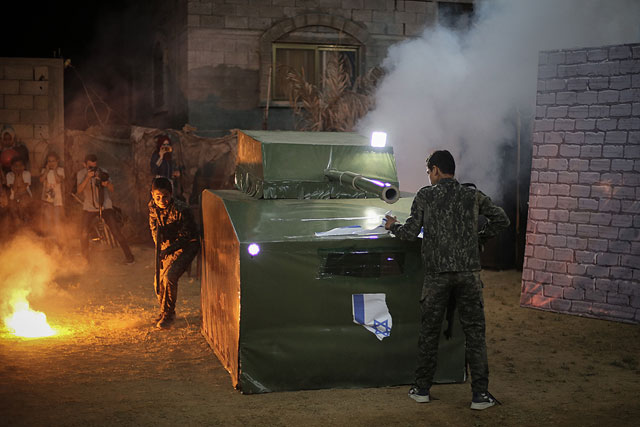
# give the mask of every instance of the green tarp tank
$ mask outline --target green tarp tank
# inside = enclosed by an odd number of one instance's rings
[[[345,388],[408,384],[413,381],[416,358],[422,273],[419,242],[404,242],[387,235],[361,236],[316,237],[315,233],[346,226],[375,227],[389,208],[402,221],[408,215],[412,198],[402,198],[393,206],[376,199],[258,200],[237,191],[206,191],[202,196],[204,241],[202,284],[203,334],[231,375],[233,385],[245,393],[340,387]],[[393,322],[391,335],[381,341],[363,327],[353,322],[351,296],[359,293],[384,293]],[[441,336],[436,382],[460,382],[465,380],[464,357],[464,338],[456,318],[452,338],[448,340]],[[261,247],[258,254],[252,256],[247,249],[253,242]]]

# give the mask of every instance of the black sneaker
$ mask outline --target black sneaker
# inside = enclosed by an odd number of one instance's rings
[[[420,388],[417,386],[412,386],[408,393],[408,396],[414,400],[419,403],[429,403],[430,401],[429,389]]]
[[[497,404],[502,404],[487,391],[483,392],[473,392],[472,402],[470,408],[476,410],[483,410],[493,406]]]

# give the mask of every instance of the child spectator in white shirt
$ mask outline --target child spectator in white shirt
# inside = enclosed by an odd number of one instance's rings
[[[47,156],[45,164],[40,174],[40,181],[42,184],[42,199],[44,203],[42,205],[42,229],[45,234],[55,237],[59,244],[61,243],[62,219],[64,214],[63,207],[63,183],[65,175],[64,169],[59,164],[59,155],[55,152],[50,152]]]

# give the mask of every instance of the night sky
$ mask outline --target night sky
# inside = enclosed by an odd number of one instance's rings
[[[117,97],[110,99],[111,94],[118,93],[118,88],[125,79],[123,71],[128,60],[136,55],[128,53],[134,44],[133,35],[140,29],[140,25],[130,25],[134,16],[145,18],[143,14],[125,14],[143,3],[136,1],[114,0],[96,2],[72,0],[68,1],[19,1],[4,2],[1,9],[4,24],[0,26],[0,57],[27,57],[48,58],[59,57],[72,60],[73,69],[65,69],[64,82],[65,128],[82,129],[89,125],[85,113],[87,98],[80,79],[91,89],[95,90],[113,109],[119,111],[121,117],[127,115],[126,111],[120,111],[126,101]]]
[[[68,1],[4,1],[1,10],[3,25],[0,26],[0,34],[2,41],[0,48],[0,57],[40,57],[45,58],[56,57],[73,58],[80,62],[89,55],[96,42],[105,43],[100,29],[109,22],[117,22],[122,4],[121,0],[103,2],[81,1],[74,0]]]

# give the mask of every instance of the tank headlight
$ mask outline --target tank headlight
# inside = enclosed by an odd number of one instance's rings
[[[371,146],[374,147],[385,147],[386,143],[387,134],[384,132],[372,132],[371,139]]]
[[[255,256],[259,254],[260,250],[260,246],[258,245],[259,244],[253,243],[248,246],[248,252],[251,256]]]

